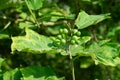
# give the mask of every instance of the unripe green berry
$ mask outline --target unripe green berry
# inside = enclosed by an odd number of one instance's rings
[[[51,38],[54,42],[56,38],[55,37],[51,37]]]
[[[62,35],[58,35],[57,37],[58,39],[62,39]]]
[[[68,31],[65,27],[65,29],[63,29],[63,31],[66,35],[68,32]]]
[[[64,32],[63,29],[61,29],[58,31],[62,34]]]
[[[73,29],[72,32],[72,34],[75,34],[79,31],[77,29]]]
[[[65,38],[64,40],[63,38],[61,41],[62,44],[65,44],[66,42]]]
[[[74,45],[75,44],[75,40],[71,40],[71,44]]]
[[[81,32],[77,32],[76,35],[79,36],[81,35]]]
[[[55,47],[56,46],[60,45],[60,40],[59,39],[55,39],[53,43],[54,43]]]
[[[60,40],[59,39],[55,39],[54,43],[55,42],[60,42]]]
[[[80,40],[77,40],[75,41],[77,45],[78,44],[80,43]]]
[[[73,35],[72,40],[76,40],[75,41],[79,39],[79,37],[75,36],[74,37]]]

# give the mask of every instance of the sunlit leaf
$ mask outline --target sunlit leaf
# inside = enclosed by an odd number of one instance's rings
[[[119,53],[117,48],[111,46],[105,45],[103,45],[101,46],[96,43],[93,44],[89,47],[88,52],[89,52],[95,55],[95,59],[94,59],[96,64],[102,63],[102,64],[111,66],[115,66],[119,64],[120,64],[120,58],[118,57]]]
[[[21,22],[20,24],[19,22],[19,28],[22,29],[27,28],[25,27],[30,28],[34,28],[36,26],[31,23],[30,22],[26,23]]]
[[[84,44],[91,40],[91,37],[89,36],[83,36],[82,38],[81,36],[80,43],[80,44]]]
[[[109,14],[93,15],[88,15],[86,12],[82,11],[81,11],[78,16],[76,20],[75,25],[80,29],[86,28],[87,27],[91,25],[94,25],[108,18],[110,18],[109,15]]]
[[[21,76],[22,76],[19,70],[19,69],[16,68],[16,69],[8,71],[6,71],[3,75],[3,80],[20,80]]]
[[[41,35],[40,35],[37,33],[29,29],[26,29],[26,34],[27,35],[23,36],[12,37],[12,42],[13,40],[11,47],[13,53],[15,50],[19,51],[28,52],[32,52],[36,53],[37,52],[38,53],[46,51],[48,51],[52,50],[52,46],[51,48],[52,44],[51,45],[52,41],[50,38],[49,38],[45,36]]]

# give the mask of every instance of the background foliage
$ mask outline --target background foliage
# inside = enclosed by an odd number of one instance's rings
[[[53,49],[53,45],[49,44],[53,42],[51,38],[59,34],[59,30],[62,28],[66,28],[66,22],[70,22],[73,26],[75,22],[75,28],[81,30],[81,45],[77,47],[71,45],[71,51],[74,58],[75,74],[76,80],[120,80],[120,64],[119,66],[120,61],[119,56],[120,58],[120,44],[119,46],[120,40],[120,18],[119,20],[120,14],[120,1],[118,0],[61,0],[6,0],[1,0],[0,3],[0,41],[0,76],[0,80],[65,80],[72,80],[71,76],[70,61],[68,56],[66,56],[64,51],[61,47],[60,50]],[[85,24],[81,24],[85,22]]]

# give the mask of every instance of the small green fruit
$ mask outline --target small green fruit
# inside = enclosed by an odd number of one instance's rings
[[[65,38],[64,40],[63,38],[61,41],[62,44],[65,44],[66,42]]]
[[[79,36],[81,35],[81,32],[77,32],[76,35]]]
[[[65,30],[61,29],[58,31],[62,34],[65,32],[63,31]]]
[[[53,43],[54,43],[55,47],[56,46],[60,45],[60,40],[59,39],[55,39]]]
[[[56,38],[55,37],[51,37],[51,38],[54,42]]]
[[[77,45],[78,44],[80,43],[80,40],[77,40],[75,41]]]
[[[66,35],[68,32],[68,31],[65,27],[65,29],[63,29],[63,31]]]
[[[75,36],[74,37],[73,35],[72,40],[76,40],[75,41],[79,39],[79,37]]]
[[[75,40],[71,40],[71,44],[74,45],[75,44]]]
[[[57,37],[58,39],[62,39],[62,35],[58,35]]]
[[[55,42],[56,43],[61,41],[59,39],[55,39],[54,43]]]
[[[73,29],[72,32],[72,34],[75,34],[79,31],[77,29]]]

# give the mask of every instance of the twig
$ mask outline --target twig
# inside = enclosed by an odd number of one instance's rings
[[[35,16],[30,8],[27,0],[24,0],[32,16],[36,23],[39,28],[40,28],[39,24]]]

